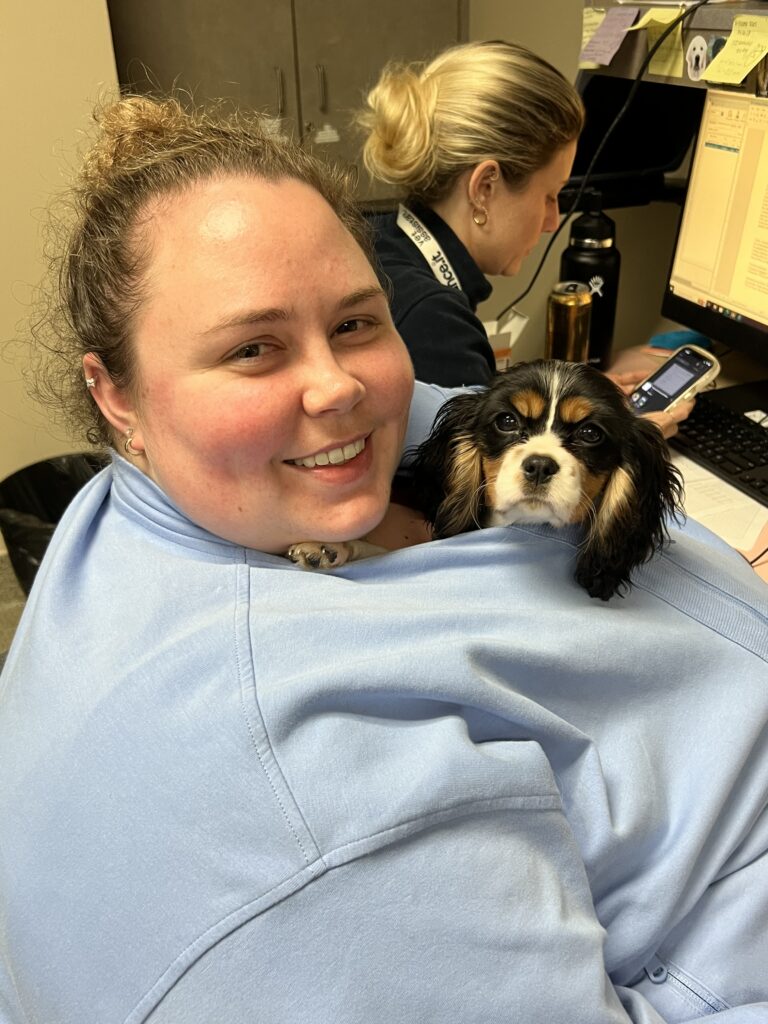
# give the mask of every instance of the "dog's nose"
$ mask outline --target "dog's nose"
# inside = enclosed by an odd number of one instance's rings
[[[539,485],[545,483],[558,472],[560,467],[556,461],[549,456],[539,455],[530,455],[523,460],[521,468],[527,482]]]

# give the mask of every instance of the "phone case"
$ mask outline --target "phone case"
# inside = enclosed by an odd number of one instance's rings
[[[636,390],[640,390],[644,383],[658,376],[683,350],[687,350],[712,362],[712,366],[700,377],[689,385],[689,387],[666,406],[664,411],[669,411],[681,403],[688,400],[704,389],[716,379],[721,369],[720,363],[712,353],[698,346],[690,344],[685,344],[672,353],[664,362],[637,386]]]

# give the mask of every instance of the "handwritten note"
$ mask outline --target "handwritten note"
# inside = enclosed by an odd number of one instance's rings
[[[660,46],[652,58],[648,69],[650,73],[658,76],[683,78],[684,58],[682,46],[682,24],[678,24]],[[681,14],[679,10],[659,8],[654,8],[644,13],[642,17],[629,31],[636,31],[643,28],[647,29],[648,45],[650,50],[670,23]]]
[[[606,14],[605,9],[597,9],[593,7],[584,8],[582,26],[582,51],[584,50],[605,18]],[[584,60],[579,62],[579,69],[594,69],[600,66],[596,61]]]
[[[580,61],[591,61],[599,65],[609,65],[625,36],[627,29],[632,25],[638,12],[638,8],[634,6],[622,6],[608,9],[604,18],[588,43],[584,48],[580,56]]]
[[[731,35],[723,48],[708,66],[702,75],[702,79],[710,82],[732,84],[740,84],[746,76],[768,52],[768,16],[739,15],[734,18]]]

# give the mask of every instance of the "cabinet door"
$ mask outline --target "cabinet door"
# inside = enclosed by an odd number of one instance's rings
[[[297,103],[291,0],[277,0],[256,4],[243,0],[118,0],[108,0],[108,5],[119,80],[139,92],[168,91],[175,87],[189,91],[196,101],[223,98],[233,100],[238,105],[285,119],[285,129],[294,130],[301,116]]]
[[[428,60],[443,48],[464,39],[464,7],[461,0],[388,0],[374,4],[362,3],[358,0],[335,0],[331,3],[319,3],[315,0],[295,0],[296,43],[303,140],[315,152],[357,169],[359,177],[358,196],[365,201],[383,200],[394,195],[392,188],[371,182],[360,158],[362,136],[352,123],[354,113],[359,109],[368,90],[375,82],[387,60]]]

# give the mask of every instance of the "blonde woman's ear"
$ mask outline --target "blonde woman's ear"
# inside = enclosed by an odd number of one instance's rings
[[[492,197],[494,191],[501,177],[500,164],[495,160],[485,160],[475,166],[469,177],[468,184],[468,197],[471,204],[477,207],[484,207]]]

